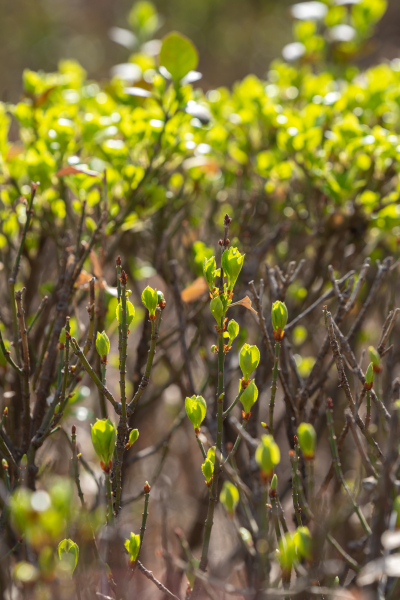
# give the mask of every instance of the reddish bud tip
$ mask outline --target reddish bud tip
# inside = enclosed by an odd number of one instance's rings
[[[145,494],[149,494],[151,489],[151,487],[147,481],[146,481],[144,486],[144,490]]]
[[[178,527],[174,529],[174,532],[177,538],[178,537],[180,540],[183,536],[183,530],[180,528]]]
[[[327,401],[327,408],[328,410],[332,410],[333,408],[333,402],[331,398],[328,398]]]
[[[76,426],[74,425],[72,425],[71,431],[74,436],[76,433]]]
[[[232,220],[227,213],[226,215],[225,213],[224,221],[224,225],[227,226],[231,224]]]
[[[298,439],[297,435],[294,435],[294,444],[297,445],[298,443]]]
[[[125,271],[123,270],[122,270],[120,279],[121,283],[121,285],[125,286],[127,282],[127,276]]]
[[[117,266],[121,266],[121,259],[120,255],[118,255],[116,260],[116,264]]]
[[[223,245],[223,241],[221,238],[218,242],[218,243],[221,247]]]

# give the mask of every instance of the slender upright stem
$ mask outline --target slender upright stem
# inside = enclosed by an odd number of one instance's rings
[[[232,403],[223,413],[223,418],[225,419],[227,416],[233,409],[236,405],[240,399],[241,396],[245,390],[245,388],[241,388],[238,394],[235,399]]]
[[[114,517],[113,508],[112,495],[111,486],[110,475],[109,473],[105,473],[105,479],[106,493],[108,509],[107,517],[107,521],[108,525],[113,525],[114,523]]]
[[[29,204],[26,213],[26,219],[20,244],[17,255],[9,282],[9,288],[13,319],[13,331],[15,351],[17,358],[17,362],[20,362],[20,355],[18,335],[17,312],[15,301],[15,286],[20,266],[20,262],[27,234],[33,215],[33,203],[39,183],[35,183],[31,182],[31,190]]]
[[[292,466],[292,485],[293,503],[297,524],[298,526],[302,526],[301,509],[299,503],[299,479],[297,463],[297,456],[295,452],[291,450],[290,454],[290,458]]]
[[[67,315],[66,319],[66,323],[65,327],[66,333],[65,354],[63,379],[60,397],[60,410],[62,413],[64,409],[68,400],[68,396],[66,399],[66,392],[69,373],[69,361],[70,339],[69,335],[70,333],[70,319]]]
[[[74,352],[78,357],[82,364],[84,368],[95,384],[113,406],[115,411],[120,415],[120,410],[119,406],[112,395],[106,387],[102,383],[88,362],[77,342],[75,338],[71,337],[70,341]]]
[[[92,346],[93,342],[95,321],[94,319],[95,315],[95,279],[94,277],[90,280],[89,305],[87,308],[89,315],[89,326],[87,338],[83,351],[85,356],[87,356]]]
[[[329,432],[329,439],[335,472],[339,481],[348,495],[352,503],[354,509],[366,534],[371,535],[371,530],[361,510],[353,496],[346,482],[342,471],[336,443],[336,437],[334,433],[333,418],[331,405],[329,399],[326,413]]]
[[[144,505],[144,510],[142,516],[142,522],[140,530],[140,543],[139,556],[140,554],[140,550],[142,549],[146,526],[148,514],[148,510],[150,491],[150,487],[148,483],[147,481],[144,487],[145,492]]]
[[[122,466],[123,456],[125,449],[125,444],[128,431],[127,416],[126,379],[127,338],[128,338],[126,288],[127,279],[125,272],[123,270],[120,277],[120,301],[121,305],[120,340],[119,356],[120,376],[121,416],[118,427],[118,435],[115,454],[115,511],[117,516],[120,508],[122,489]]]
[[[238,449],[241,440],[241,436],[239,434],[236,439],[233,447],[227,458],[226,458],[224,462],[228,462],[233,459]],[[245,430],[246,426],[248,422],[247,420],[243,420],[242,425],[242,430]]]
[[[128,406],[129,415],[132,415],[141,396],[149,383],[154,358],[156,351],[157,342],[159,337],[159,331],[161,323],[162,313],[161,309],[157,307],[156,314],[156,319],[151,321],[151,342],[144,374],[138,389]]]
[[[207,454],[204,448],[203,444],[197,435],[196,434],[196,439],[203,457],[204,461],[207,457]]]
[[[308,497],[308,501],[312,510],[314,507],[314,459],[310,459],[305,461],[306,465],[307,473]]]
[[[16,355],[17,363],[20,363],[20,354],[19,341],[18,330],[17,311],[15,299],[15,283],[11,278],[9,281],[9,288],[11,305],[12,309],[13,335],[13,343]]]
[[[72,462],[74,477],[77,489],[78,495],[80,499],[82,507],[85,508],[84,496],[81,487],[79,473],[79,467],[77,451],[76,440],[76,428],[74,424],[72,427],[71,441],[72,449]]]
[[[371,394],[370,390],[367,390],[366,395],[366,401],[367,411],[365,421],[365,427],[367,430],[369,426],[371,421]]]
[[[55,317],[53,317],[49,327],[48,331],[44,340],[40,357],[33,377],[33,381],[32,388],[34,389],[36,388],[36,384],[39,378],[47,350],[54,327],[55,323]]]
[[[24,292],[25,288],[15,293],[15,298],[18,310],[17,316],[22,344],[23,362],[23,383],[22,387],[23,405],[23,448],[26,450],[29,444],[30,426],[31,421],[30,410],[30,385],[29,381],[30,373],[30,363],[28,341],[24,315],[25,312],[22,306],[22,293]]]
[[[106,406],[104,394],[101,392],[99,392],[100,404],[100,410],[102,418],[107,418],[107,408]],[[106,386],[106,379],[107,363],[105,362],[101,362],[101,369],[102,383],[105,388]]]
[[[274,349],[274,364],[272,378],[271,392],[271,396],[269,410],[269,432],[272,436],[274,432],[273,426],[273,422],[275,402],[276,393],[277,387],[278,369],[280,348],[281,345],[279,341],[276,341]]]
[[[34,316],[30,324],[27,329],[27,332],[28,336],[40,316],[48,301],[48,296],[45,296],[42,300],[39,306],[37,311]]]
[[[6,360],[11,366],[14,370],[15,370],[20,374],[22,374],[22,370],[13,360],[11,356],[11,352],[7,350],[0,329],[0,348]]]

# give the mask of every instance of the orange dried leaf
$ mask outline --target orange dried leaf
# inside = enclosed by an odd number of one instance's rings
[[[246,297],[239,301],[235,303],[235,304],[243,306],[254,313],[256,316],[257,314],[257,313],[252,307],[252,303],[249,297],[247,295]]]
[[[93,270],[93,272],[96,277],[96,278],[101,279],[103,274],[99,259],[98,258],[94,250],[92,250],[89,255],[90,260],[92,264]]]
[[[57,177],[61,177],[69,175],[82,174],[89,176],[94,177],[102,178],[102,176],[99,172],[92,170],[88,169],[85,165],[79,165],[75,166],[67,166],[59,170],[56,174]]]
[[[200,298],[208,289],[208,285],[204,277],[198,277],[194,282],[181,292],[181,297],[183,301],[187,303],[192,302]]]
[[[83,270],[82,270],[79,275],[75,283],[76,286],[79,287],[83,286],[89,283],[91,280],[93,276],[87,272]]]

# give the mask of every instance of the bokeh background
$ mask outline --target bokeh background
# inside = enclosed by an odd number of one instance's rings
[[[0,101],[16,101],[21,93],[21,76],[24,68],[49,71],[55,70],[59,59],[74,58],[82,64],[90,76],[97,79],[109,76],[112,65],[127,61],[130,51],[111,40],[109,36],[110,27],[127,27],[127,16],[132,6],[132,0],[12,0],[0,0]],[[199,69],[203,74],[201,85],[204,90],[223,85],[230,86],[250,72],[262,77],[273,59],[281,55],[282,46],[292,41],[292,22],[288,7],[294,3],[290,0],[167,0],[154,0],[163,22],[156,36],[161,37],[174,28],[192,39],[198,48],[200,57]],[[400,0],[389,0],[387,12],[376,28],[375,35],[367,50],[358,60],[363,67],[381,60],[400,56]]]

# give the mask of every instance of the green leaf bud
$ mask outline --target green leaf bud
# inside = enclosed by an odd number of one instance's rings
[[[117,432],[113,423],[108,418],[101,420],[97,419],[95,424],[91,426],[91,436],[94,449],[97,455],[105,464],[107,466],[112,459],[117,437]]]
[[[143,291],[141,296],[142,302],[145,307],[148,311],[150,317],[154,317],[158,304],[159,300],[158,299],[157,290],[147,286]]]
[[[278,446],[271,435],[263,435],[260,444],[256,450],[255,457],[257,463],[263,474],[267,477],[271,476],[274,468],[280,461],[280,451]]]
[[[276,474],[274,474],[271,481],[270,487],[271,489],[276,491],[278,482],[278,479]]]
[[[132,429],[129,435],[129,445],[132,446],[137,440],[139,436],[139,432],[138,429]]]
[[[201,424],[206,416],[207,406],[205,401],[203,397],[194,395],[191,397],[187,397],[185,400],[185,404],[186,412],[195,429],[200,429]]]
[[[371,362],[368,366],[368,367],[365,374],[365,383],[371,388],[374,381],[374,377],[375,375],[373,367],[373,363]]]
[[[222,256],[222,262],[221,262],[224,273],[227,277],[228,281],[228,289],[232,292],[239,275],[243,265],[245,255],[240,253],[236,247],[230,247],[226,250],[225,250]]]
[[[308,460],[314,459],[316,446],[317,438],[316,433],[314,427],[309,423],[301,423],[298,428],[297,433],[299,444],[304,456]]]
[[[213,475],[214,467],[213,463],[207,458],[206,458],[202,465],[202,471],[207,483],[210,483],[211,480]]]
[[[297,528],[294,534],[293,539],[294,543],[296,547],[297,553],[300,558],[304,558],[308,560],[312,559],[312,539],[311,534],[308,527],[303,526]]]
[[[279,334],[283,334],[285,328],[288,320],[288,312],[285,303],[279,301],[273,302],[271,313],[272,323],[274,332]]]
[[[239,326],[238,324],[234,319],[230,320],[227,326],[227,331],[229,339],[229,344],[231,345],[234,339],[238,336],[239,332]]]
[[[232,515],[237,507],[239,500],[239,493],[237,489],[231,482],[225,481],[222,488],[220,495],[220,502],[224,507],[228,514]]]
[[[257,400],[258,396],[258,389],[253,380],[251,380],[247,387],[244,390],[240,397],[240,400],[243,406],[245,414],[251,413],[251,409]],[[241,382],[239,382],[239,393],[241,390]]]
[[[124,545],[129,555],[129,561],[131,562],[135,562],[138,556],[140,548],[140,536],[139,534],[135,534],[131,532],[130,537],[130,538],[125,541]]]
[[[297,561],[296,547],[291,533],[287,532],[279,541],[278,546],[278,559],[281,567],[284,572],[289,573],[294,565]]]
[[[165,298],[163,292],[159,290],[157,290],[157,296],[158,304],[165,301]]]
[[[108,337],[105,331],[101,332],[103,333],[97,332],[96,341],[96,349],[101,358],[108,355],[110,350],[110,342]]]
[[[59,543],[58,548],[58,555],[59,559],[66,562],[70,571],[72,575],[77,565],[79,556],[79,548],[77,544],[70,539],[64,539]]]
[[[380,367],[381,361],[380,355],[379,355],[377,351],[373,346],[369,346],[368,351],[370,360],[374,368],[375,367]]]
[[[129,327],[135,316],[135,309],[133,305],[130,301],[126,301],[126,308],[127,314],[126,318],[127,326]],[[123,313],[122,306],[121,302],[120,302],[117,307],[116,312],[116,316],[119,323],[122,323],[123,317]]]
[[[212,345],[211,348],[211,352],[214,353],[218,353],[218,349],[216,345]]]
[[[254,345],[250,345],[246,343],[241,349],[239,355],[239,361],[240,367],[242,371],[244,380],[249,380],[251,375],[258,365],[260,361],[260,353],[258,348]]]
[[[222,302],[219,296],[213,298],[210,303],[210,310],[218,324],[219,327],[220,325],[225,313],[224,312],[224,307]]]
[[[65,328],[62,328],[61,333],[60,331],[59,342],[61,344],[65,344],[66,342],[66,332]]]

